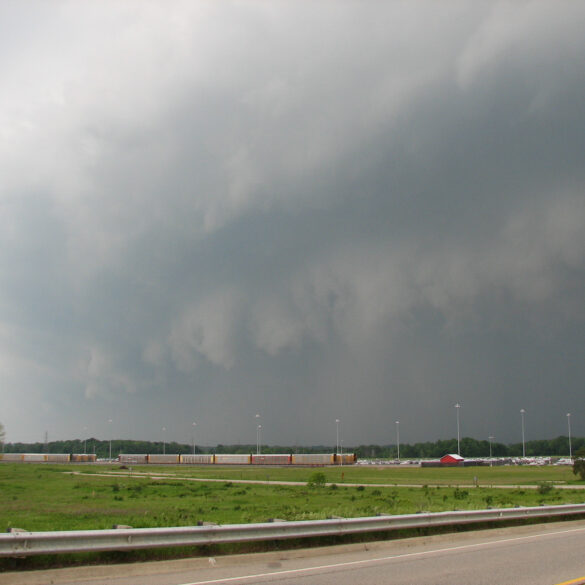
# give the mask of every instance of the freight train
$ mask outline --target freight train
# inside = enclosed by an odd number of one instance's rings
[[[185,454],[181,455],[175,454],[119,454],[118,461],[123,464],[174,464],[209,465],[288,465],[311,466],[338,465],[351,465],[357,461],[357,456],[353,453],[338,454]]]
[[[145,464],[230,465],[286,465],[309,466],[342,465],[353,465],[357,460],[357,456],[353,453],[346,453],[342,454],[180,454],[120,454],[115,460],[122,464]],[[95,454],[0,453],[0,462],[57,463],[93,463],[97,461]]]

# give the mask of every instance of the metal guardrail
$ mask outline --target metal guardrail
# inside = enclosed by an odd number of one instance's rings
[[[16,532],[0,534],[0,557],[18,557],[34,555],[152,548],[205,545],[223,543],[240,543],[254,541],[341,535],[402,529],[464,524],[585,514],[585,504],[571,504],[567,505],[429,513],[361,518],[349,518],[293,522],[279,521],[255,524],[132,529],[128,528],[105,530],[47,532]]]

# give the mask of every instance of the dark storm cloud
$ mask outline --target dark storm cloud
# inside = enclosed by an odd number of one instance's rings
[[[583,408],[585,261],[584,133],[583,8],[574,3],[454,3],[447,8],[428,3],[352,4],[176,3],[171,8],[155,2],[137,5],[62,3],[39,28],[41,5],[3,5],[3,20],[27,35],[2,38],[3,57],[9,63],[0,111],[1,230],[0,367],[8,439],[39,439],[39,428],[60,436],[107,433],[110,417],[120,435],[158,439],[163,425],[172,439],[187,441],[195,419],[200,442],[255,442],[255,413],[262,413],[264,440],[273,443],[333,442],[336,418],[342,418],[345,443],[392,441],[394,420],[400,418],[405,442],[453,436],[455,402],[461,402],[463,434],[517,440],[519,408],[526,408],[529,437],[563,434],[566,412]]]

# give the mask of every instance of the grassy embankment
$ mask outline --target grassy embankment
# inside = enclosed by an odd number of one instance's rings
[[[585,501],[585,490],[556,490],[549,482],[576,483],[569,467],[512,467],[440,469],[351,467],[318,469],[336,486],[310,487],[305,484],[315,469],[224,467],[135,467],[130,477],[124,475],[104,477],[98,473],[129,473],[118,466],[79,466],[0,464],[0,530],[16,527],[34,531],[111,528],[115,523],[143,527],[194,525],[199,522],[234,523],[262,522],[270,518],[301,520],[324,518],[331,516],[351,517],[376,515],[381,513],[400,514],[434,511],[559,504]],[[300,485],[239,484],[236,480],[295,481]],[[538,489],[517,488],[499,489],[491,485],[536,485]],[[164,479],[152,479],[139,475],[146,472],[165,474]],[[193,481],[188,478],[224,479],[216,483]],[[380,484],[385,486],[347,486],[343,483]],[[478,479],[478,487],[474,487],[474,478]]]

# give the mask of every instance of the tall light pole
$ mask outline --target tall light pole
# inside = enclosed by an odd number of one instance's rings
[[[522,455],[524,459],[525,457],[525,425],[524,416],[526,412],[524,408],[523,407],[520,411],[521,415],[522,437]]]
[[[493,435],[489,435],[488,440],[489,438],[489,449],[490,465],[491,468],[492,464],[492,460],[491,462],[492,456],[492,442],[494,438],[494,436]]]
[[[87,426],[85,426],[83,427],[84,433],[84,454],[88,453],[87,452],[87,430],[88,430]]]
[[[163,446],[163,455],[167,454],[166,453],[166,437],[165,433],[166,431],[166,427],[163,426],[162,428]]]
[[[111,426],[113,421],[111,420],[113,419],[108,419],[109,427],[110,430],[109,435],[109,458],[111,461],[112,457],[112,433]]]
[[[260,425],[257,425],[257,446],[258,444],[257,450],[257,454],[260,455],[261,453],[261,435],[262,425],[258,424]]]
[[[459,403],[455,404],[457,423],[457,443],[458,455],[460,455],[460,427],[459,412],[461,407]]]
[[[196,424],[198,423],[194,422],[192,424],[192,442],[193,454],[195,454],[195,427],[198,425]]]
[[[570,421],[571,413],[567,413],[568,430],[569,448],[569,454],[571,460],[572,458],[572,452],[571,433],[571,426]]]
[[[397,451],[397,457],[398,463],[400,460],[400,443],[399,428],[399,424],[400,424],[399,420],[395,420],[396,427],[396,431]]]
[[[255,416],[256,422],[256,432],[257,430],[256,437],[256,454],[259,455],[260,453],[260,429],[261,427],[259,423],[261,416],[258,412]]]
[[[340,419],[337,419],[335,420],[336,424],[336,454],[340,453],[339,452],[339,427]]]

